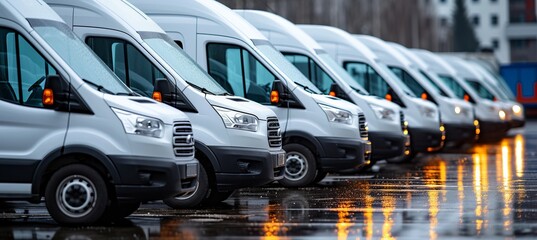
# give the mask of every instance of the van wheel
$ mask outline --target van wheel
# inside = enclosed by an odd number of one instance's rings
[[[198,179],[196,186],[193,192],[184,193],[174,197],[163,200],[165,204],[172,208],[176,209],[185,208],[190,208],[195,207],[201,204],[204,199],[206,198],[209,191],[209,182],[207,173],[203,164],[200,164]]]
[[[231,195],[235,193],[235,190],[220,192],[215,189],[212,189],[208,196],[203,202],[204,204],[211,205],[217,204],[228,199]]]
[[[321,170],[317,170],[317,172],[315,178],[312,183],[315,184],[320,182],[327,176],[328,172]]]
[[[299,187],[306,186],[311,183],[312,183],[315,178],[316,174],[316,165],[315,158],[313,154],[309,149],[304,146],[299,144],[292,143],[283,146],[283,148],[286,152],[285,173],[284,178],[278,182],[286,187]]]
[[[104,215],[109,199],[106,183],[101,175],[93,169],[85,165],[79,164],[72,164],[60,169],[53,174],[46,186],[45,195],[45,201],[47,209],[54,220],[60,224],[71,225],[81,225],[94,224]]]

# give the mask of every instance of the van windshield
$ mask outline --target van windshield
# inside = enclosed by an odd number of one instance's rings
[[[74,34],[67,25],[61,22],[39,19],[27,19],[40,37],[44,39],[47,43],[69,66],[75,73],[87,83],[103,92],[116,95],[129,95],[133,94],[129,88],[125,86],[93,52],[89,49],[87,45]]]
[[[400,81],[398,76],[393,73],[385,64],[381,62],[377,62],[377,66],[379,66],[381,70],[391,78],[396,86],[397,87],[401,89],[405,94],[412,97],[416,97],[416,96],[408,87],[408,86],[401,81]]]
[[[166,35],[162,33],[148,32],[139,32],[140,35],[144,40],[167,64],[189,84],[196,88],[205,90],[216,95],[230,94],[223,88],[205,71],[193,60],[171,39]]]
[[[359,84],[349,75],[349,73],[333,60],[333,58],[328,54],[324,52],[318,54],[319,58],[330,68],[343,80],[352,88],[359,93],[363,95],[369,95],[369,93]]]
[[[484,86],[481,83],[474,79],[465,79],[465,80],[468,84],[473,89],[477,92],[480,97],[486,99],[490,100],[494,100],[495,98],[495,96]]]
[[[467,94],[463,87],[453,78],[451,76],[443,75],[439,75],[439,78],[443,81],[446,86],[448,86],[459,99],[464,99],[465,95]]]
[[[254,43],[261,53],[268,57],[271,62],[292,80],[296,84],[304,88],[304,90],[308,91],[315,94],[321,94],[321,91],[312,83],[291,63],[277,50],[267,41],[254,41]]]

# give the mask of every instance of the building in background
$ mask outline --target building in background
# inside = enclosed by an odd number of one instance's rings
[[[506,31],[506,35],[509,40],[510,46],[510,56],[512,62],[537,62],[537,9],[536,0],[510,0],[509,5],[509,22]]]
[[[476,35],[480,43],[480,49],[493,51],[496,57],[501,64],[508,64],[510,61],[510,50],[508,38],[506,36],[505,31],[509,22],[509,0],[465,0],[469,20],[473,24]],[[452,38],[451,34],[452,18],[455,0],[432,0],[434,4],[438,20],[439,28],[439,40],[438,42],[440,51],[452,51]]]

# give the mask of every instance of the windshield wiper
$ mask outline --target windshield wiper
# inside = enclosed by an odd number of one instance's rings
[[[359,93],[359,94],[366,95],[366,96],[369,95],[368,93],[361,90],[352,86],[350,86],[353,90]]]
[[[189,85],[199,90],[203,93],[206,94],[208,94],[217,95],[207,89],[203,87],[201,87],[197,85],[190,82],[188,82]]]
[[[304,90],[310,92],[310,93],[319,94],[317,93],[311,89],[307,86],[298,82],[295,81],[294,83],[299,86],[303,88]]]
[[[98,91],[109,94],[115,95],[115,93],[107,89],[101,85],[95,83],[86,79],[83,79],[84,82],[89,84],[96,88]]]

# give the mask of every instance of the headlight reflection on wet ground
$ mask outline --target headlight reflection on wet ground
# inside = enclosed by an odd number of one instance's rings
[[[444,239],[475,238],[500,239],[524,236],[537,236],[537,176],[534,170],[537,166],[537,158],[534,153],[537,148],[537,135],[516,135],[497,144],[476,146],[469,154],[434,154],[419,156],[412,164],[387,164],[379,173],[347,176],[331,175],[318,185],[297,189],[286,189],[275,184],[260,188],[243,189],[219,206],[185,210],[172,210],[159,203],[144,204],[127,225],[102,227],[108,238],[125,236],[129,233],[151,239],[203,239],[209,237],[228,239],[242,238],[289,239],[304,237],[339,239]],[[29,207],[23,203],[17,203],[0,207],[4,209],[0,226],[0,239],[25,239],[21,236],[41,236],[46,231],[47,236],[77,234],[77,229],[63,228],[51,224],[50,218],[46,213],[43,205]],[[91,239],[102,234],[85,236]]]

